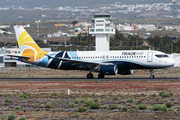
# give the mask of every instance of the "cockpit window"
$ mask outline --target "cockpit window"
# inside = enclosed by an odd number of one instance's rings
[[[163,58],[167,57],[168,59],[168,55],[154,55],[159,58]]]

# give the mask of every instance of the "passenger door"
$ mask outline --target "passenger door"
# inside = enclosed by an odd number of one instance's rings
[[[148,52],[147,55],[147,62],[153,62],[153,52]]]

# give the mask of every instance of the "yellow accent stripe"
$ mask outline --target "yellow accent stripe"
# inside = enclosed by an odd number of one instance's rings
[[[20,45],[25,42],[34,42],[34,40],[29,36],[23,38],[17,43]]]
[[[28,33],[24,30],[20,36],[18,40],[18,45],[19,43],[24,37],[28,35]]]
[[[33,47],[37,52],[36,56],[36,60],[40,59],[42,56],[40,58],[40,54],[48,54],[48,52],[44,51],[41,49],[39,47],[36,43],[26,43],[22,44],[22,46],[25,45]]]

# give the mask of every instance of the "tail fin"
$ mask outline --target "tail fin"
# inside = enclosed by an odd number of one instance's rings
[[[30,57],[30,59],[28,61],[30,62],[39,60],[42,56],[43,58],[42,54],[48,54],[48,52],[42,50],[35,42],[27,32],[22,26],[14,26],[15,31],[16,35],[16,37],[20,51],[20,52],[22,56]]]

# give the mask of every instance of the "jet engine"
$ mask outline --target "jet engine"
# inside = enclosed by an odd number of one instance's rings
[[[116,75],[118,73],[118,69],[117,65],[102,65],[101,67],[100,65],[99,72],[105,75]]]
[[[129,75],[133,74],[133,70],[131,69],[119,69],[118,72],[118,74]]]

